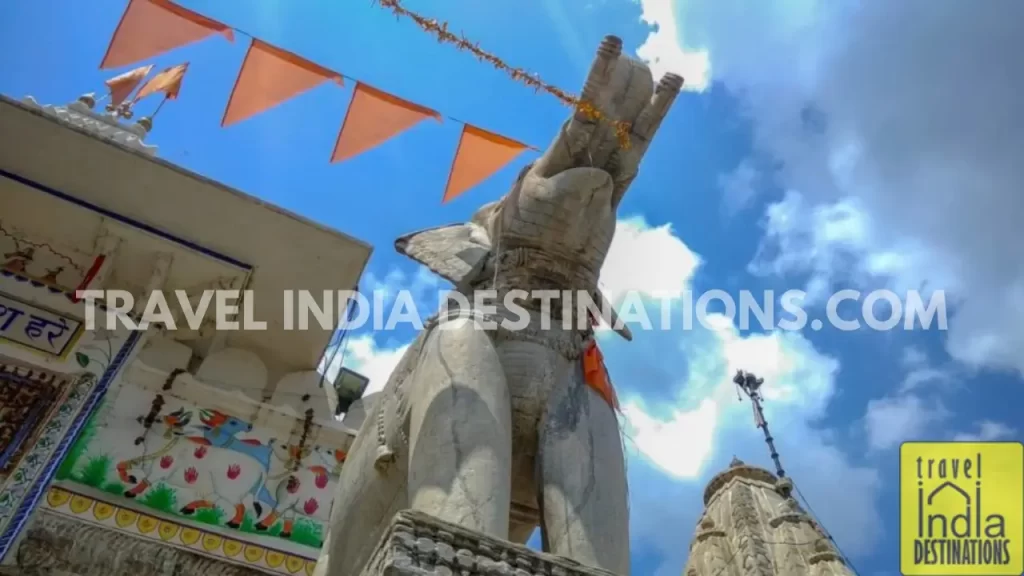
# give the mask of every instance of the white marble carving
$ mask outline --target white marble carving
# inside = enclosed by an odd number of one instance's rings
[[[80,100],[65,106],[56,106],[39,104],[32,96],[27,96],[22,99],[22,103],[27,106],[68,125],[85,130],[93,135],[118,144],[133,150],[139,151],[151,156],[156,156],[157,146],[149,145],[143,141],[148,131],[147,125],[151,125],[146,117],[133,124],[122,124],[113,115],[96,113],[85,103]]]

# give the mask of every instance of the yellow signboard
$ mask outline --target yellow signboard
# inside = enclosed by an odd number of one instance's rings
[[[1024,571],[1024,444],[1017,442],[906,442],[900,448],[900,571],[906,576],[1020,576]]]

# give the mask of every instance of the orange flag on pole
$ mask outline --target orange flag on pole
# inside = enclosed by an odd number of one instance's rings
[[[116,107],[128,99],[128,97],[140,84],[154,67],[151,65],[146,65],[106,80],[105,84],[108,88],[110,93],[111,105]]]
[[[101,69],[117,68],[151,58],[168,51],[206,38],[217,33],[225,35],[229,40],[233,40],[233,31],[227,26],[186,9],[168,0],[131,0],[116,29],[100,66]]]
[[[159,73],[149,80],[139,91],[133,100],[134,103],[149,95],[160,92],[164,93],[166,99],[172,100],[176,98],[181,86],[182,80],[188,68],[188,63],[185,63],[169,68]]]
[[[466,124],[462,131],[442,202],[447,202],[481,182],[505,166],[524,150],[531,147],[524,144],[470,125]]]
[[[284,50],[254,39],[245,57],[222,120],[222,127],[239,122],[279,104],[328,80],[333,80],[340,85],[342,81],[341,75]]]
[[[442,118],[438,112],[399,98],[357,81],[354,94],[345,117],[330,162],[335,162],[353,157],[378,145],[427,118],[433,117],[440,122]]]

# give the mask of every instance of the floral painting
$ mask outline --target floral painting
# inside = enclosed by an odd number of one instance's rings
[[[180,518],[252,534],[274,537],[312,548],[321,547],[331,509],[337,478],[345,456],[342,450],[320,445],[300,446],[280,441],[265,431],[255,430],[251,423],[217,411],[180,403],[169,397],[148,429],[144,425],[154,394],[128,385],[91,417],[57,472],[57,480],[86,487]]]

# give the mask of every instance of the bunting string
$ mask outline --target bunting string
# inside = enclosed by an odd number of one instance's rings
[[[343,78],[355,82],[355,88],[331,158],[332,162],[348,159],[378,145],[428,118],[441,120],[441,114],[368,85],[354,78],[324,67],[283,49],[266,43],[240,29],[210,19],[176,4],[173,0],[130,0],[100,66],[104,69],[132,64],[219,33],[232,41],[234,32],[248,36],[251,41],[222,120],[222,127],[239,122],[269,109],[325,82],[333,80],[340,85]],[[429,18],[405,8],[399,0],[374,0],[400,18],[409,19],[438,40],[469,52],[538,92],[543,90],[593,121],[605,120],[612,125],[622,148],[630,148],[631,124],[607,117],[591,103],[541,80],[540,76],[512,66],[465,37],[450,32],[448,23]],[[448,116],[463,126],[442,202],[446,202],[478,184],[510,162],[522,151],[535,148]],[[165,70],[144,84],[128,106],[152,93],[163,92],[165,101],[176,98],[188,63]],[[117,98],[128,88],[126,74],[109,81],[109,87],[118,89]],[[132,71],[141,82],[152,66]]]
[[[607,118],[593,104],[586,102],[556,86],[543,81],[538,74],[531,74],[524,69],[511,66],[499,57],[480,48],[479,43],[472,42],[463,35],[457,36],[449,30],[448,23],[425,17],[402,6],[401,0],[376,0],[382,7],[389,9],[399,18],[405,17],[411,20],[424,31],[436,37],[439,42],[453,45],[460,50],[468,51],[482,61],[488,62],[496,68],[508,74],[513,80],[534,88],[537,92],[544,91],[554,96],[564,104],[581,112],[593,121],[608,120],[614,127],[621,146],[627,150],[630,146],[630,135],[632,126],[629,122],[619,121]]]
[[[236,33],[249,37],[252,43],[225,113],[225,120],[229,116],[250,57],[261,49],[280,53],[282,57],[293,64],[318,69],[321,82],[333,78],[340,86],[342,79],[355,83],[355,88],[331,157],[331,163],[348,159],[373,147],[428,118],[440,121],[442,114],[375,88],[351,76],[322,67],[283,50],[269,45],[243,30],[235,28]],[[442,201],[447,203],[484,180],[513,160],[520,152],[536,148],[478,127],[450,116],[444,116],[463,125]],[[254,74],[274,83],[278,90],[292,83],[283,81],[289,74],[273,65]],[[319,83],[308,79],[284,92],[294,95]],[[283,101],[283,96],[274,102],[253,107],[247,115],[253,115]]]

